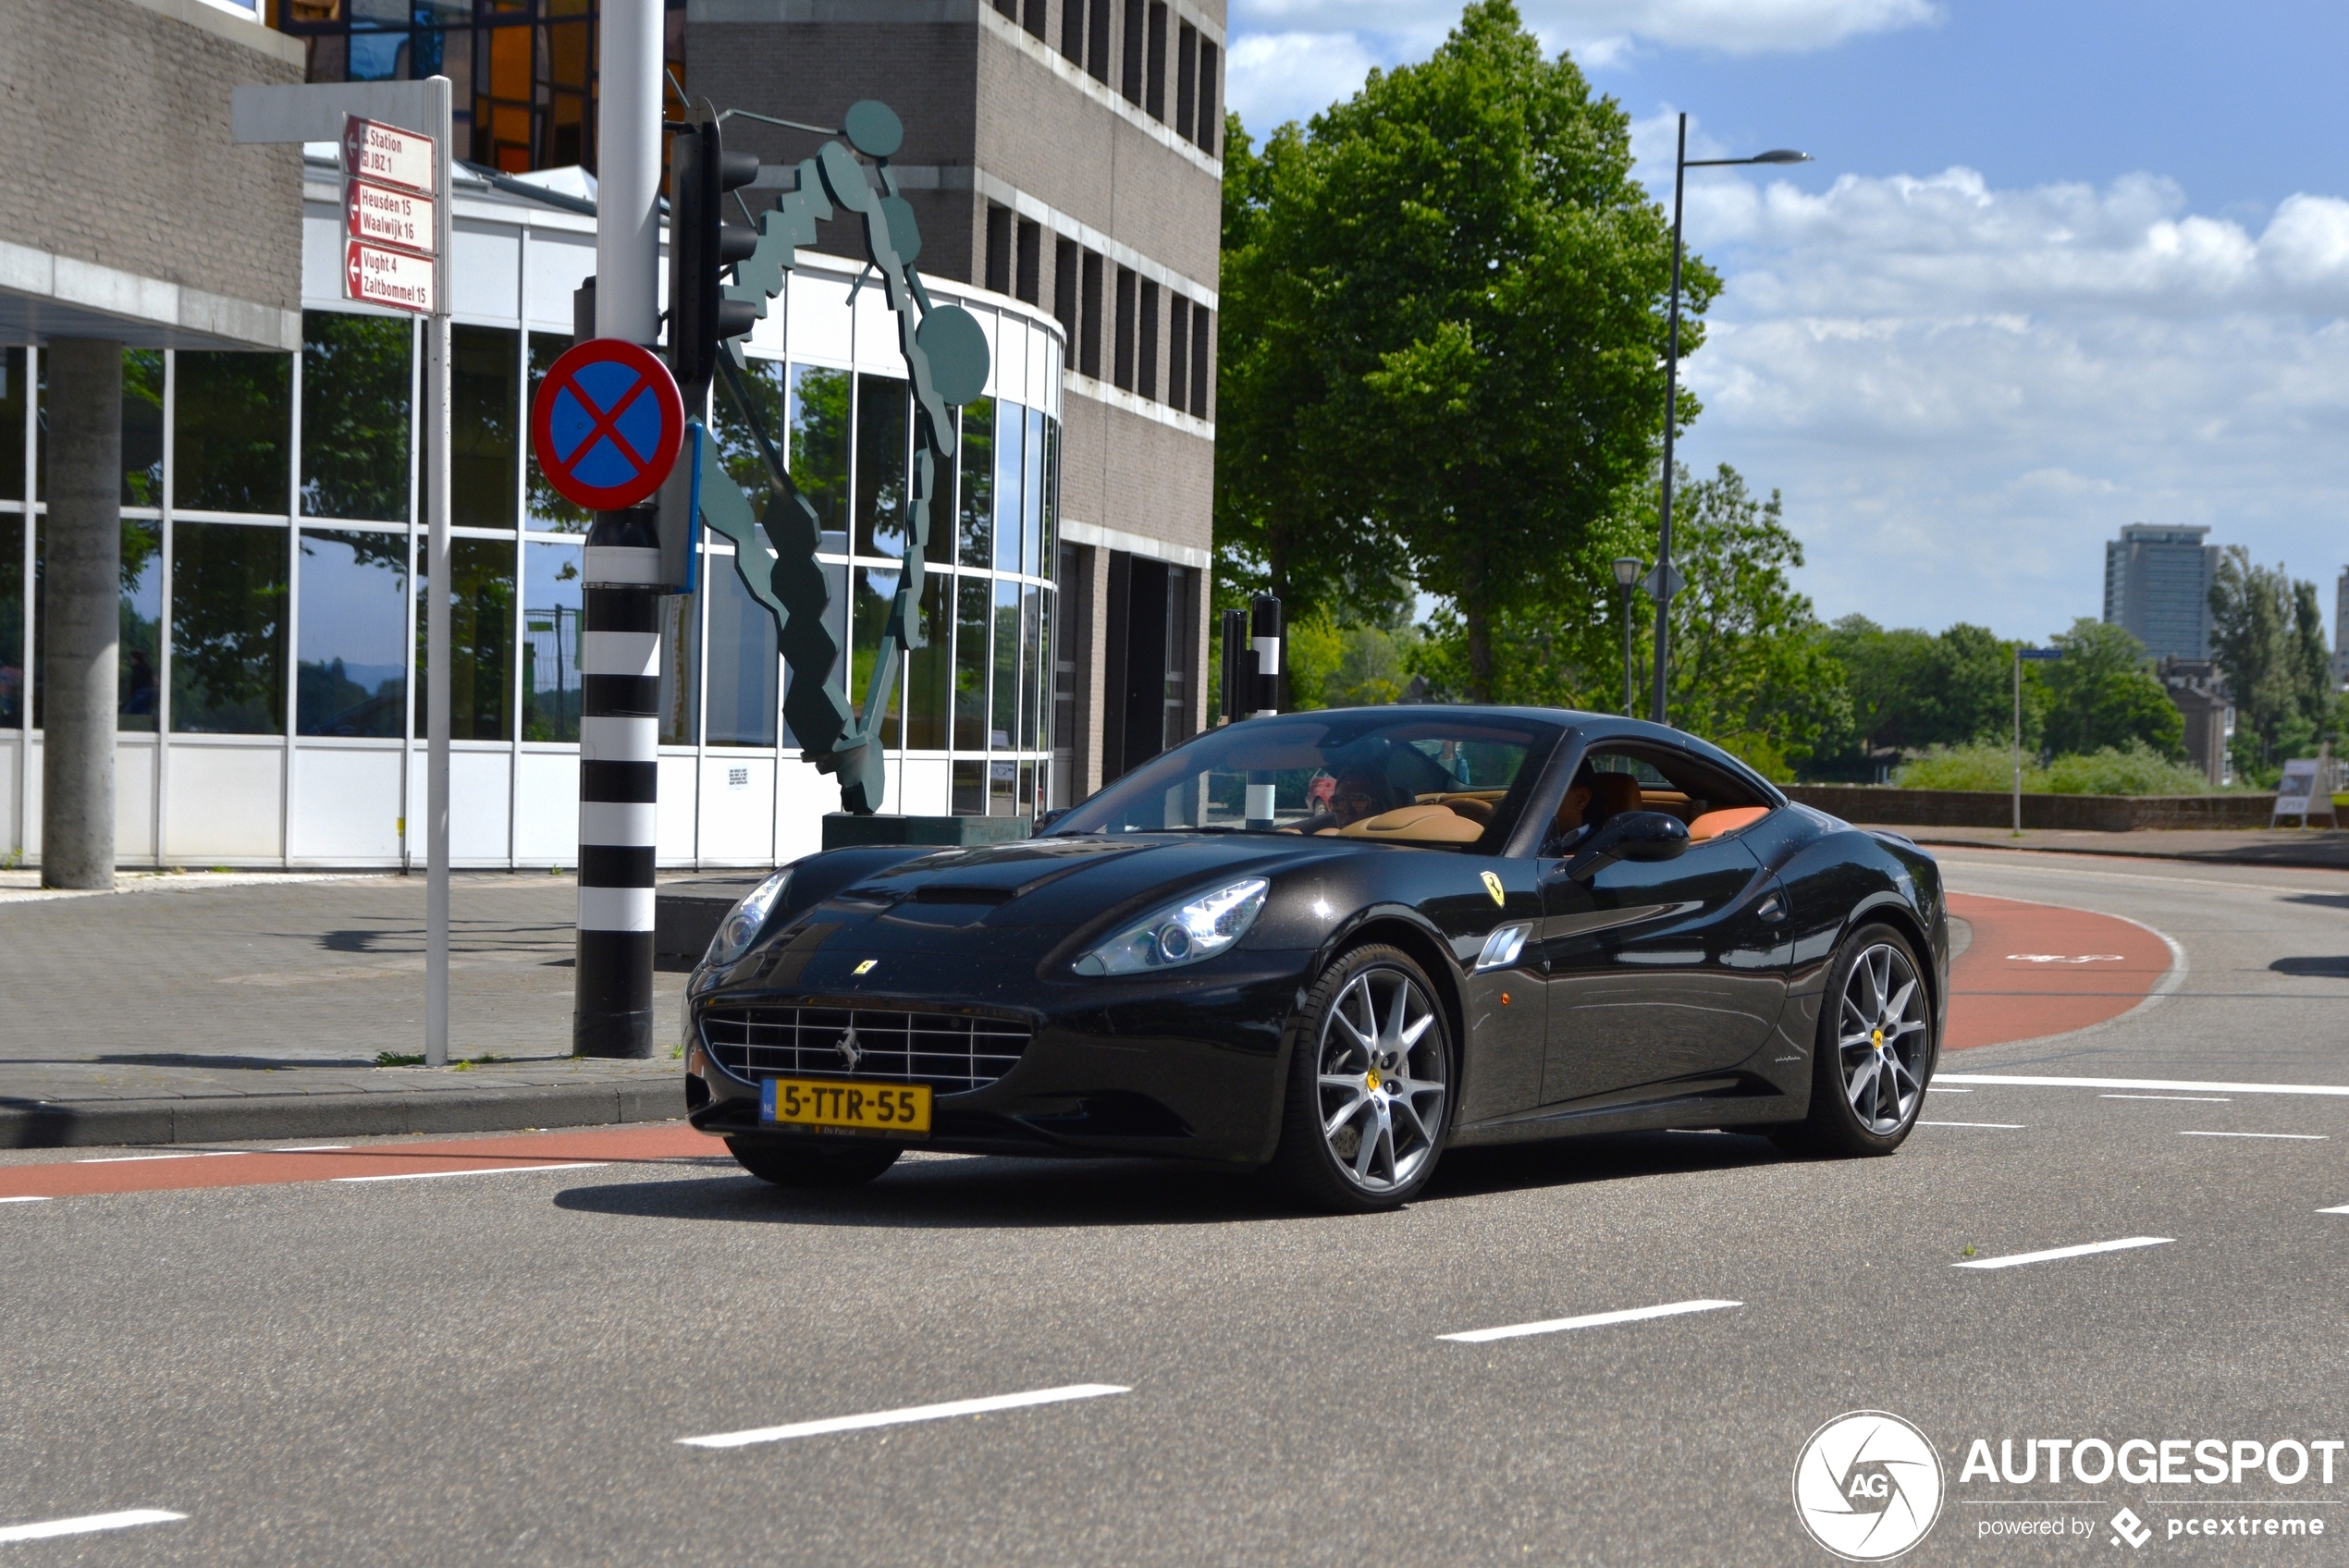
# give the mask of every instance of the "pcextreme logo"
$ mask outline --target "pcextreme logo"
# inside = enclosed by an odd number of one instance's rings
[[[1795,1464],[1792,1491],[1797,1514],[1806,1531],[1826,1550],[1847,1562],[1875,1562],[1897,1557],[1921,1541],[1937,1521],[1943,1502],[1944,1478],[1940,1461],[1929,1439],[1905,1419],[1881,1411],[1857,1411],[1839,1415],[1818,1428],[1804,1444]]]

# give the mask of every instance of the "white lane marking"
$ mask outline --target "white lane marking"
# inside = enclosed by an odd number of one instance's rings
[[[274,1148],[266,1152],[294,1153],[308,1152],[326,1152],[349,1149],[353,1145],[311,1145],[290,1146]]]
[[[2024,1130],[2024,1124],[1988,1123],[1970,1121],[1935,1121],[1920,1120],[1914,1125],[1923,1126],[1970,1128],[1994,1130]]]
[[[1739,1307],[1745,1304],[1735,1301],[1704,1299],[1488,1329],[1437,1336],[1439,1340],[1468,1343],[1483,1343],[1500,1340],[1606,1326],[1701,1312]]]
[[[440,1171],[403,1172],[378,1175],[349,1176],[331,1179],[342,1182],[370,1182],[533,1172],[538,1171],[598,1168],[609,1162],[566,1162],[560,1163]]]
[[[1130,1392],[1126,1386],[1080,1384],[1031,1391],[809,1421],[770,1427],[675,1439],[683,1445],[712,1449],[726,1449],[806,1437],[941,1419]]]
[[[2098,1097],[2120,1099],[2201,1103],[2232,1103],[2227,1096],[2211,1096],[2146,1094],[2105,1093]]]
[[[1978,1269],[1991,1269],[2171,1243],[2174,1238],[2140,1236],[1989,1258],[1983,1258],[1956,1263],[1952,1267]]]
[[[141,1509],[0,1527],[0,1544],[91,1533],[186,1519],[185,1514],[155,1509]]]
[[[1937,1082],[1929,1084],[1929,1089],[1950,1094],[1970,1094],[1972,1090],[1964,1088],[1947,1087]]]
[[[1963,1073],[1949,1076],[1963,1084],[2016,1086],[2065,1087],[2130,1090],[2223,1092],[2229,1094],[2263,1094],[2349,1096],[2349,1086],[2183,1080],[2017,1075]]]
[[[2349,1215],[2349,1205],[2321,1209],[2316,1212],[2322,1214],[2339,1214]]]
[[[0,1203],[27,1203],[43,1201],[50,1201],[46,1195],[23,1195],[0,1197]]]
[[[167,1153],[130,1157],[105,1157],[77,1159],[72,1163],[122,1163],[242,1155],[254,1151],[240,1150],[208,1150]]]
[[[2080,964],[2105,962],[2124,962],[2124,955],[2101,954],[2070,955],[2028,953],[2007,954],[2009,961],[2039,963]]]
[[[2298,1134],[2283,1133],[2209,1131],[2181,1131],[2179,1135],[2190,1136],[2277,1139],[2302,1141],[2327,1141],[2330,1135],[2317,1134]]]

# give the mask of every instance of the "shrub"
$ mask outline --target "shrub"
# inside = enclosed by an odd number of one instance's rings
[[[2044,788],[2052,793],[2124,795],[2200,795],[2213,792],[2206,774],[2161,755],[2141,740],[2133,739],[2125,747],[2104,747],[2092,753],[2059,756],[2048,767]]]
[[[1896,772],[1891,783],[1902,789],[2009,791],[2013,786],[2011,749],[1987,742],[1976,742],[1962,746],[1936,746],[1902,765]],[[2031,793],[2046,790],[2046,780],[2035,759],[2025,755],[2023,789]]]

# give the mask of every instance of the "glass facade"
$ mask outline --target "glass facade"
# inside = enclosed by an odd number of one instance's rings
[[[119,728],[127,740],[170,751],[156,771],[150,839],[170,853],[170,827],[215,815],[197,758],[275,750],[378,758],[383,822],[403,847],[416,839],[428,669],[424,609],[437,587],[449,595],[451,737],[461,752],[499,759],[460,767],[505,826],[492,853],[569,859],[580,718],[584,515],[548,491],[524,451],[526,398],[568,339],[522,325],[461,320],[452,330],[451,568],[445,586],[429,582],[422,502],[421,329],[399,318],[313,307],[295,354],[129,350],[125,362]],[[938,472],[920,632],[886,696],[891,811],[1029,812],[1053,741],[1049,680],[1055,585],[1046,570],[1057,425],[1047,410],[996,396],[960,415],[960,452]],[[909,544],[912,399],[902,375],[754,350],[744,376],[759,418],[819,519],[818,557],[832,594],[826,619],[842,654],[831,678],[861,714]],[[803,766],[781,716],[786,682],[772,620],[738,577],[731,544],[706,540],[696,593],[665,599],[658,733],[667,755],[724,758],[727,788],[763,753],[777,817],[795,823],[836,787]],[[0,764],[37,772],[43,594],[41,351],[17,345],[0,356]],[[768,479],[756,435],[721,388],[710,414],[722,461],[763,509]],[[284,782],[277,855],[328,859],[298,844],[301,781],[360,777],[292,761],[267,765]],[[35,826],[20,791],[0,809],[0,852]]]
[[[510,174],[568,165],[596,166],[596,38],[599,9],[596,0],[267,0],[267,18],[274,28],[305,41],[308,81],[316,82],[420,80],[446,74],[454,85],[453,113],[458,156]],[[683,78],[683,0],[667,0],[664,54],[667,68]]]

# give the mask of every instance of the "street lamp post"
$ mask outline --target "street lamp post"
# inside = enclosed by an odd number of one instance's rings
[[[1635,697],[1632,653],[1631,588],[1642,574],[1643,563],[1635,557],[1616,557],[1612,563],[1613,574],[1620,591],[1622,608],[1625,695],[1624,711],[1625,717],[1633,717]]]
[[[1664,446],[1658,558],[1654,577],[1657,584],[1654,686],[1652,719],[1659,725],[1666,722],[1668,631],[1668,600],[1677,588],[1677,575],[1671,565],[1671,508],[1674,476],[1674,447],[1677,414],[1677,374],[1682,246],[1681,242],[1684,179],[1686,168],[1753,165],[1789,165],[1811,161],[1810,154],[1787,149],[1773,150],[1747,158],[1692,160],[1686,159],[1686,113],[1678,116],[1671,279],[1667,347],[1667,397]]]

